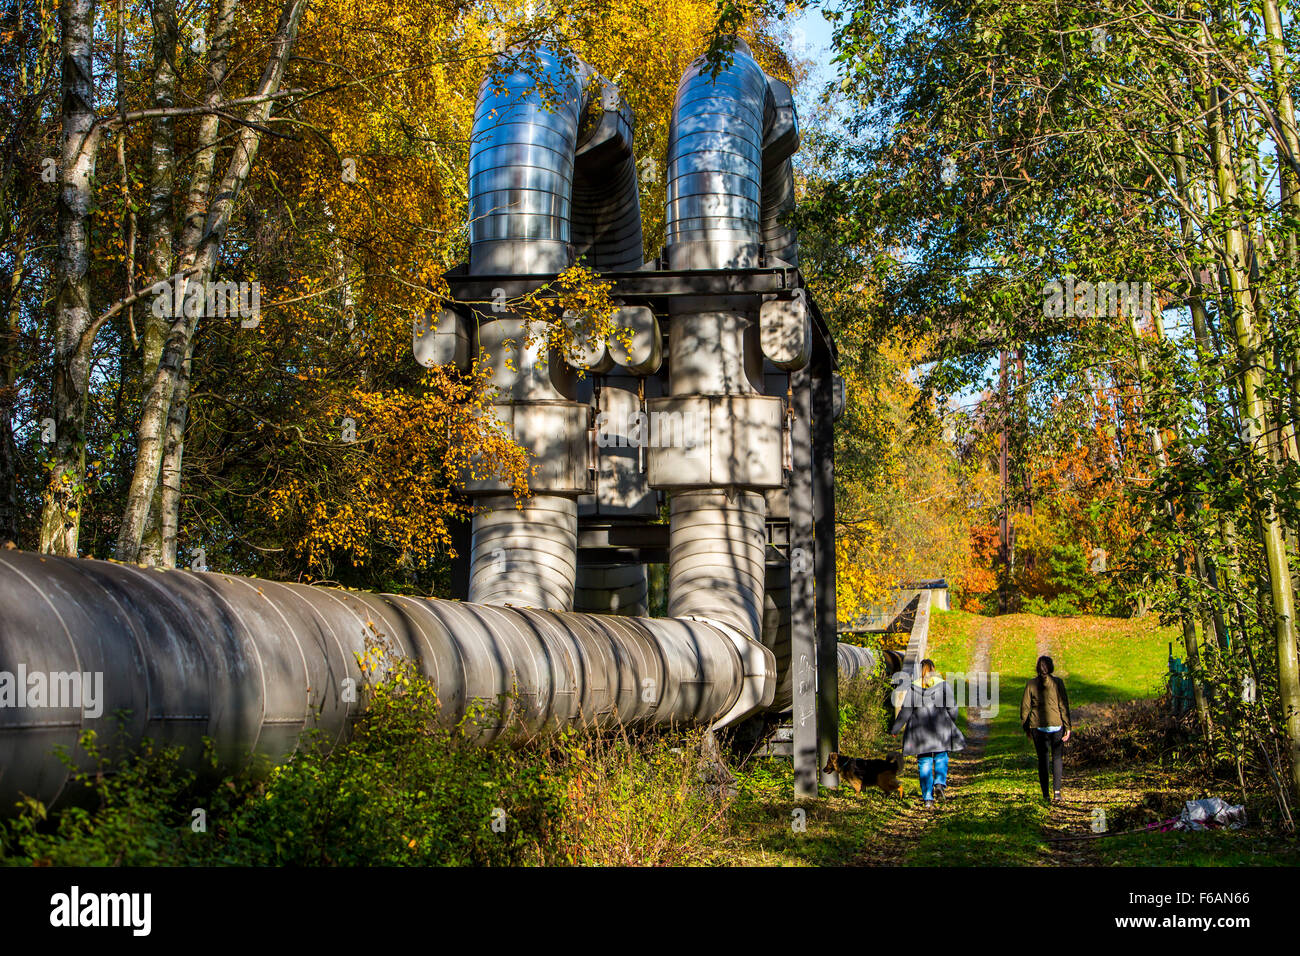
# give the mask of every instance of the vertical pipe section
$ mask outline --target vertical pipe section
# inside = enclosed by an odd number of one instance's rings
[[[752,642],[761,642],[765,572],[764,557],[766,542],[764,498],[756,492],[689,491],[674,492],[670,504],[670,524],[668,616],[673,617],[696,617],[729,625]]]
[[[473,125],[469,171],[471,275],[552,275],[568,268],[579,255],[597,269],[632,268],[641,262],[642,246],[631,112],[616,90],[581,61],[544,48],[535,51],[529,68],[505,66],[481,87]],[[525,338],[544,336],[545,329],[529,329],[520,317],[497,303],[480,313],[479,342],[490,358],[494,414],[538,466],[529,484],[534,495],[523,508],[514,508],[503,482],[479,479],[466,486],[481,502],[474,518],[470,601],[571,610],[575,592],[577,496],[589,490],[588,405],[577,400],[574,373],[542,340],[526,345]]]
[[[754,468],[752,457],[779,457],[779,441],[763,437],[763,403],[773,401],[762,395],[762,354],[755,346],[757,326],[745,303],[688,298],[672,302],[669,344],[669,398],[652,404],[652,413],[673,414],[679,410],[708,417],[704,445],[696,454],[671,455],[653,448],[652,483],[671,490],[668,614],[710,620],[735,630],[741,646],[754,651],[755,671],[771,666],[772,656],[761,644],[764,604],[766,532],[762,472],[771,472],[771,461]],[[760,261],[764,137],[774,113],[769,81],[743,42],[737,42],[730,67],[712,76],[703,57],[690,66],[680,82],[669,136],[666,229],[669,268],[689,270],[755,267]],[[755,688],[747,712],[769,705],[776,687],[762,673],[752,673]]]
[[[469,599],[470,603],[565,610],[573,608],[577,549],[577,499],[555,496],[537,495],[517,503],[512,495],[480,497],[473,523]]]
[[[757,312],[749,299],[684,297],[670,303],[669,397],[650,402],[651,414],[689,414],[707,419],[703,447],[689,454],[651,449],[651,483],[672,492],[670,522],[669,613],[709,619],[735,631],[744,648],[760,647],[765,668],[776,658],[762,645],[765,583],[765,489],[781,487],[781,399],[764,395],[764,371]],[[796,257],[793,233],[780,223],[780,212],[793,197],[786,164],[799,139],[789,90],[767,78],[742,40],[734,42],[732,62],[715,76],[703,57],[689,66],[679,86],[669,138],[666,226],[668,266],[680,270],[748,269],[761,264],[765,238],[780,244],[783,256]],[[769,705],[775,694],[775,681],[764,687],[756,655],[749,712]],[[746,716],[738,706],[734,720]]]
[[[769,95],[767,79],[743,43],[737,43],[730,68],[712,77],[703,58],[690,65],[679,86],[669,141],[666,225],[669,267],[676,269],[712,269],[757,266],[760,242],[762,145]],[[744,477],[722,463],[721,474],[663,476],[660,484],[674,489],[670,509],[669,614],[709,616],[716,613],[751,640],[760,639],[764,580],[764,508],[761,495],[739,490],[724,491],[698,485],[713,482],[722,487],[742,485]],[[669,345],[670,397],[751,396],[762,392],[753,379],[761,376],[761,358],[745,347],[753,325],[752,317],[737,309],[720,309],[711,301],[686,300],[674,304]],[[709,421],[709,448],[716,443],[715,431],[732,423]]]
[[[641,617],[647,616],[649,609],[648,576],[645,564],[623,564],[619,565],[592,565],[578,568],[578,589],[574,598],[574,611]]]

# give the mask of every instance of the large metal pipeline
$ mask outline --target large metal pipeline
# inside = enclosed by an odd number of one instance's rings
[[[304,730],[317,728],[337,742],[355,713],[359,655],[376,642],[417,661],[437,689],[447,721],[458,721],[474,701],[503,702],[504,712],[478,729],[485,741],[508,731],[536,733],[573,723],[703,722],[722,727],[773,704],[777,674],[772,650],[764,646],[765,492],[782,486],[782,400],[762,393],[766,358],[783,369],[799,367],[800,314],[777,302],[775,335],[747,301],[680,298],[671,303],[669,395],[646,402],[651,411],[705,423],[703,439],[649,449],[649,484],[670,491],[669,619],[571,613],[577,580],[577,500],[589,493],[591,401],[583,399],[574,370],[540,343],[525,347],[525,320],[496,303],[478,312],[477,335],[496,395],[493,413],[537,463],[532,497],[519,506],[502,483],[482,477],[466,483],[477,504],[473,527],[469,604],[280,584],[215,573],[165,572],[9,552],[0,556],[0,695],[3,672],[103,674],[103,699],[96,707],[0,708],[0,813],[19,791],[44,799],[62,790],[67,774],[48,754],[55,743],[69,746],[83,726],[107,730],[115,710],[126,710],[125,739],[183,743],[194,760],[202,735],[215,739],[223,767],[237,766],[255,752],[276,760],[291,750]],[[481,276],[554,275],[582,256],[599,270],[634,268],[642,254],[630,110],[615,89],[578,60],[540,50],[536,65],[483,86],[475,116],[470,165],[470,274]],[[715,269],[755,267],[763,254],[787,263],[798,261],[793,234],[779,219],[793,197],[788,158],[798,141],[787,89],[765,76],[742,43],[730,67],[712,78],[697,61],[680,85],[669,148],[668,258],[671,269]],[[599,568],[584,581],[583,606],[642,612],[640,580]],[[656,320],[634,309],[638,341],[620,360],[626,376],[652,374],[659,364]],[[468,335],[457,326],[452,342],[461,355]]]
[[[758,317],[746,302],[685,297],[671,303],[669,396],[649,403],[654,414],[687,416],[707,422],[706,440],[688,448],[652,450],[650,483],[670,491],[669,614],[724,622],[755,642],[763,641],[766,533],[763,491],[783,485],[781,454],[783,404],[780,397],[764,395],[764,353],[760,346]],[[668,266],[673,269],[712,270],[758,267],[766,240],[776,240],[785,255],[793,255],[793,237],[778,220],[779,208],[794,198],[784,174],[798,141],[787,87],[767,77],[743,42],[736,41],[730,65],[713,75],[704,57],[692,64],[680,82],[669,136],[666,225]]]
[[[187,767],[199,768],[203,736],[215,742],[220,768],[233,771],[256,757],[276,762],[292,752],[305,731],[318,730],[328,747],[342,739],[356,716],[365,679],[381,676],[397,657],[412,659],[436,688],[444,723],[457,724],[478,700],[494,708],[474,720],[479,741],[541,734],[564,727],[711,722],[732,710],[742,692],[743,662],[732,636],[707,623],[503,608],[274,582],[212,572],[163,571],[98,561],[0,551],[0,813],[9,814],[22,793],[50,804],[66,788],[69,772],[54,754],[60,745],[72,754],[81,730],[96,730],[102,742],[134,743],[147,736],[162,746],[181,745]],[[362,673],[362,659],[380,664],[378,672]]]
[[[860,673],[869,674],[875,665],[875,656],[868,648],[839,642],[837,646],[837,664],[840,676],[847,679],[851,679]]]

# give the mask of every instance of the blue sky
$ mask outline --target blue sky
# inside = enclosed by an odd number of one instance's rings
[[[829,66],[832,53],[832,26],[823,16],[820,7],[810,6],[790,20],[790,52],[800,59],[811,62],[810,76],[796,96],[801,113],[812,114],[812,101],[834,74],[833,69]]]

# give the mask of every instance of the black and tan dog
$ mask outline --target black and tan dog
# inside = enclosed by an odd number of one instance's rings
[[[893,753],[886,759],[849,758],[832,752],[824,769],[826,773],[838,773],[841,778],[852,785],[856,793],[860,794],[865,787],[874,786],[886,794],[895,793],[901,797],[903,789],[896,776],[901,772],[903,762],[901,753]]]

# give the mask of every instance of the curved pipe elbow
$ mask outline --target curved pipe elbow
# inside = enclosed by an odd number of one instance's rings
[[[634,124],[632,113],[618,90],[581,59],[542,48],[530,56],[530,65],[513,59],[481,87],[473,121],[469,168],[470,274],[554,274],[583,258],[596,270],[635,268],[642,261],[642,238],[635,158],[632,151]]]
[[[731,64],[714,76],[703,56],[690,65],[679,86],[669,138],[667,211],[666,222],[670,267],[685,269],[744,268],[757,267],[762,245],[769,255],[796,266],[797,247],[793,230],[779,220],[794,203],[793,177],[789,162],[799,143],[797,117],[789,86],[766,75],[743,41],[736,40]]]

